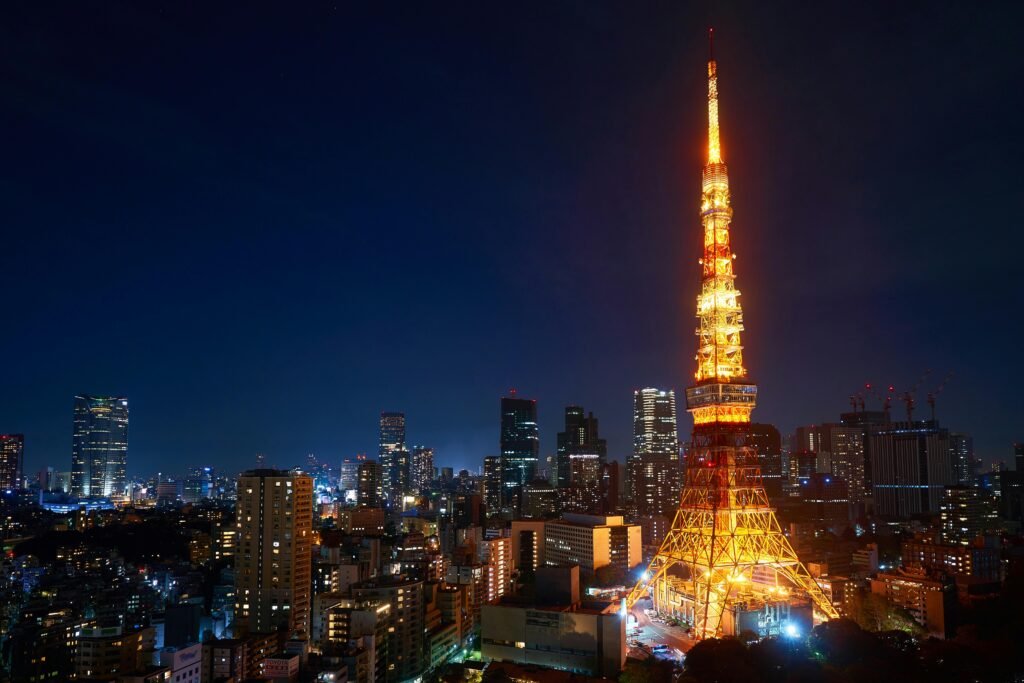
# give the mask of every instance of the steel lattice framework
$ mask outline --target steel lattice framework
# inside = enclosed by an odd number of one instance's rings
[[[643,579],[631,592],[627,601],[630,606],[650,590],[664,596],[670,584],[681,587],[693,604],[694,625],[697,637],[720,636],[723,613],[733,604],[753,598],[770,602],[806,596],[824,619],[838,616],[829,599],[802,565],[780,527],[764,489],[755,453],[745,445],[747,426],[756,403],[757,387],[747,379],[740,338],[743,327],[730,243],[731,210],[727,169],[722,159],[718,117],[717,67],[712,55],[708,63],[708,160],[703,171],[701,214],[704,236],[701,291],[697,298],[698,338],[696,384],[687,389],[687,408],[694,418],[693,447],[687,459],[686,480],[673,524]]]

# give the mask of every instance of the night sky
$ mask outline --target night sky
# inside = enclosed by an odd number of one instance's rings
[[[436,446],[436,464],[475,469],[498,448],[499,397],[511,387],[539,402],[543,456],[553,452],[564,406],[573,402],[595,412],[617,460],[631,449],[632,390],[651,385],[683,389],[692,377],[700,231],[698,208],[705,129],[706,26],[716,28],[725,158],[731,174],[738,284],[744,296],[746,364],[761,390],[756,418],[789,431],[798,424],[835,420],[866,380],[907,389],[932,368],[918,399],[954,371],[938,402],[938,417],[948,427],[971,433],[986,460],[1005,459],[1024,434],[1022,285],[1024,60],[1020,3],[795,3],[462,2],[390,4],[380,10],[319,3],[7,3],[0,12],[0,217],[3,238],[0,432],[26,433],[26,470],[70,468],[72,396],[76,393],[128,395],[131,403],[129,473],[182,472],[189,465],[248,468],[259,450],[276,466],[299,464],[309,452],[334,462],[361,451],[375,454],[379,411],[406,411],[409,442]]]

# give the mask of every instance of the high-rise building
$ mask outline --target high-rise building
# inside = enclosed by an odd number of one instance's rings
[[[371,507],[381,507],[380,495],[381,483],[381,469],[378,462],[370,460],[363,460],[358,465],[357,474],[358,478],[357,485],[357,501],[360,506]]]
[[[429,653],[426,649],[425,621],[424,582],[399,575],[380,577],[351,586],[351,594],[358,607],[364,609],[373,607],[390,611],[386,638],[387,652],[387,669],[384,679],[386,683],[418,680],[426,668]]]
[[[493,517],[499,515],[501,511],[502,484],[501,479],[501,458],[497,456],[486,456],[484,460],[483,477],[484,501],[487,517]]]
[[[702,173],[701,215],[703,254],[701,260],[702,280],[695,313],[698,321],[695,383],[686,389],[686,405],[694,420],[692,444],[687,453],[686,479],[670,529],[641,580],[626,599],[629,606],[650,592],[656,610],[692,623],[697,638],[737,635],[742,628],[756,628],[760,635],[776,635],[786,623],[804,633],[812,624],[812,605],[828,619],[839,616],[828,597],[805,568],[782,531],[761,481],[757,455],[746,441],[758,389],[747,374],[742,351],[743,314],[734,269],[730,225],[732,216],[728,172],[722,156],[719,131],[717,65],[712,55],[708,62],[708,157]],[[547,525],[547,560],[551,561],[551,524]],[[637,428],[638,443],[646,431]]]
[[[940,504],[940,519],[941,523],[940,538],[943,543],[954,545],[969,545],[986,532],[991,530],[998,529],[999,525],[995,502],[991,494],[980,487],[966,486],[955,486],[946,488]]]
[[[422,446],[414,446],[411,453],[410,476],[410,490],[415,494],[428,489],[433,479],[434,467],[434,452],[433,448]]]
[[[128,442],[128,401],[126,397],[106,397],[79,395],[74,398],[72,468],[71,495],[78,497],[105,497],[124,495],[126,487],[126,466]]]
[[[0,489],[14,489],[23,487],[24,438],[23,434],[0,434]]]
[[[381,500],[386,507],[400,507],[402,498],[409,489],[410,456],[406,448],[406,425],[404,413],[394,412],[382,412],[380,416],[379,445],[379,461],[381,469]]]
[[[760,467],[763,484],[770,500],[776,500],[782,497],[783,490],[782,441],[779,430],[773,425],[764,423],[749,423],[746,439],[748,446],[753,449],[757,456]]]
[[[795,453],[814,453],[815,472],[834,476],[846,482],[849,492],[849,500],[855,504],[863,501],[867,493],[864,428],[860,426],[832,423],[819,425],[803,426],[797,428],[792,445]],[[791,462],[791,468],[796,464]]]
[[[973,439],[967,434],[950,432],[949,437],[952,463],[956,480],[959,485],[968,486],[974,485],[977,480],[976,462],[973,445]]]
[[[522,503],[520,517],[534,519],[544,519],[557,516],[560,505],[559,490],[553,486],[547,478],[537,478],[522,487]]]
[[[345,458],[340,465],[339,474],[339,488],[343,491],[353,491],[358,490],[359,472],[359,467],[362,462],[366,461],[366,457],[363,453],[351,458]]]
[[[565,410],[565,430],[557,434],[557,448],[552,476],[552,483],[561,489],[570,486],[571,472],[571,456],[576,455],[590,455],[597,456],[603,464],[607,457],[607,441],[598,437],[598,421],[592,413],[586,414],[583,408],[578,406],[568,406]]]
[[[872,430],[869,436],[875,514],[882,517],[903,518],[922,513],[937,513],[946,487],[956,484],[948,432],[931,419],[927,421],[897,422]]]
[[[523,399],[513,396],[501,398],[501,430],[500,435],[502,482],[502,510],[513,517],[517,517],[522,513],[524,487],[536,478],[539,455],[539,433],[536,401],[531,399]]]
[[[313,494],[312,480],[308,475],[276,470],[263,469],[245,472],[238,478],[236,516],[239,534],[235,565],[236,588],[235,621],[243,633],[267,633],[282,629],[300,636],[308,634],[310,628]]]
[[[634,450],[627,463],[628,492],[632,512],[638,516],[662,515],[671,516],[678,504],[682,472],[679,457],[680,450],[678,436],[675,391],[652,388],[645,388],[634,392]]]

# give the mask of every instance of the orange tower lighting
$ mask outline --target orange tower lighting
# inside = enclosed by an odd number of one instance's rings
[[[756,455],[746,444],[746,433],[757,398],[757,386],[749,380],[741,352],[742,311],[735,283],[734,258],[730,244],[731,209],[728,176],[720,143],[717,66],[712,53],[708,63],[708,150],[702,178],[701,217],[703,232],[702,282],[697,301],[698,336],[695,383],[686,390],[687,408],[694,420],[692,447],[687,458],[686,480],[673,524],[642,580],[632,590],[627,600],[630,606],[650,592],[657,610],[693,624],[696,637],[705,638],[738,633],[754,612],[762,634],[783,633],[792,615],[804,607],[819,619],[838,617],[829,599],[800,562],[779,525],[762,483]]]

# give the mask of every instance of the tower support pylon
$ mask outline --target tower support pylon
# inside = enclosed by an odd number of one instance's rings
[[[727,621],[736,626],[739,612],[757,607],[765,620],[784,620],[793,606],[808,603],[819,618],[834,618],[838,616],[828,597],[802,564],[782,531],[763,486],[756,453],[746,443],[751,413],[756,404],[757,388],[748,378],[742,359],[742,313],[735,278],[730,240],[731,209],[727,168],[723,160],[720,139],[716,61],[708,61],[708,158],[703,172],[701,214],[703,229],[702,287],[697,299],[698,339],[696,382],[686,390],[687,408],[694,418],[692,447],[686,461],[686,478],[673,523],[643,578],[627,596],[629,607],[649,592],[658,611],[671,611],[692,623],[697,638],[722,636]]]

